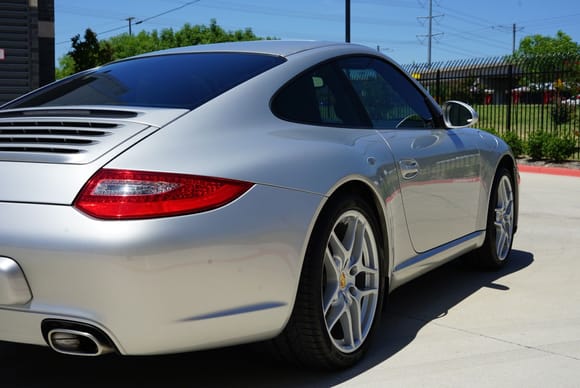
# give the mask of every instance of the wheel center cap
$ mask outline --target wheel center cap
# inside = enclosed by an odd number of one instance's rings
[[[343,289],[346,287],[347,279],[346,281],[346,276],[344,272],[341,272],[339,280],[339,284],[341,289]]]

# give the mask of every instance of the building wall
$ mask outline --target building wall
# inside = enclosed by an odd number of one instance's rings
[[[54,0],[0,0],[0,104],[8,101],[30,91],[53,81],[55,71],[54,60]]]

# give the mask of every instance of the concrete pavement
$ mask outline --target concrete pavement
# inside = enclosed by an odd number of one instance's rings
[[[475,273],[454,263],[405,287],[393,294],[391,312],[387,316],[385,342],[400,340],[407,334],[410,338],[407,344],[386,360],[339,386],[344,387],[380,386],[431,387],[580,387],[580,178],[541,174],[521,173],[521,186],[520,229],[516,237],[512,261],[506,269],[496,273]]]
[[[580,178],[523,172],[521,176],[520,230],[517,235],[510,264],[498,272],[475,271],[458,260],[404,286],[392,294],[381,324],[381,330],[365,359],[353,369],[334,374],[316,373],[287,366],[251,346],[160,357],[136,357],[70,358],[37,347],[0,343],[0,387],[96,386],[117,387],[135,386],[144,387],[192,386],[313,387],[580,387]]]

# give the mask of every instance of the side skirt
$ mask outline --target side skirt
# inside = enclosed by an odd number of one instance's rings
[[[412,280],[429,271],[479,247],[483,244],[485,237],[485,231],[478,231],[460,238],[449,243],[419,254],[401,263],[394,268],[391,278],[390,291],[391,291],[407,282]]]

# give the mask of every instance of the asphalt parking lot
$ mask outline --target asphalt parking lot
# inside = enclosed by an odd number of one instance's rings
[[[247,346],[177,355],[150,357],[129,357],[75,358],[54,354],[46,348],[0,343],[0,387],[96,386],[101,387],[234,386],[349,387],[580,387],[580,178],[530,173],[521,173],[520,229],[516,237],[511,263],[499,272],[483,272],[472,269],[459,261],[451,263],[399,289],[392,294],[381,324],[382,328],[371,350],[362,363],[350,370],[332,374],[311,372],[284,365],[254,346]]]

